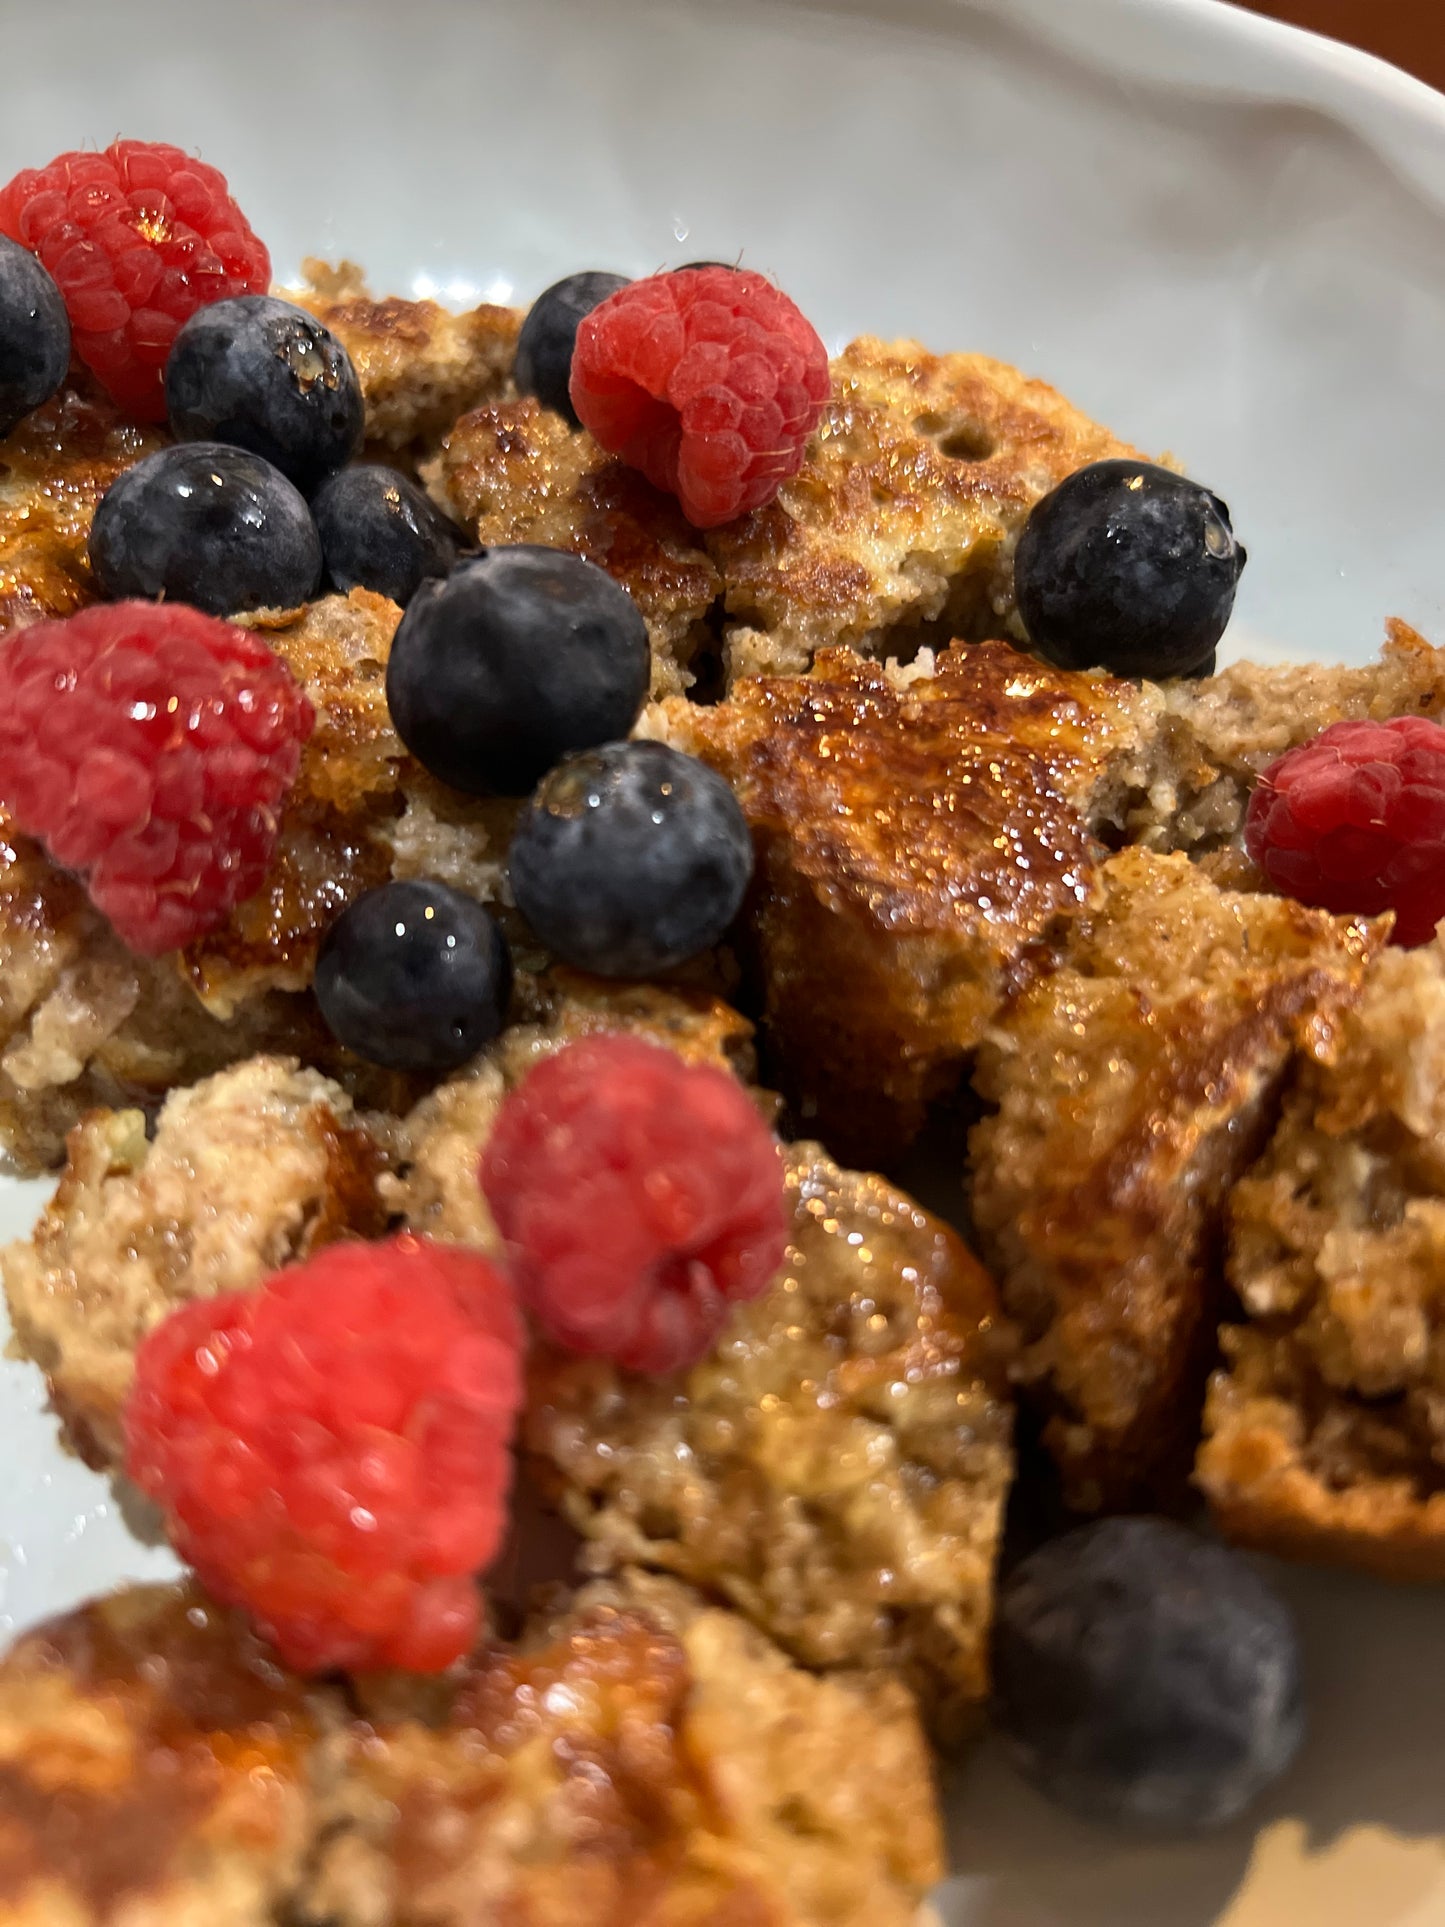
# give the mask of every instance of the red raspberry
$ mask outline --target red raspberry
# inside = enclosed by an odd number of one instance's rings
[[[817,333],[791,300],[758,273],[708,266],[632,281],[598,305],[579,324],[569,390],[578,416],[597,441],[677,499],[690,522],[699,529],[717,526],[770,501],[801,465],[806,443],[831,389],[827,356]]]
[[[1445,911],[1445,728],[1420,716],[1381,721],[1344,721],[1328,727],[1310,742],[1285,754],[1263,772],[1250,799],[1244,828],[1247,851],[1277,890],[1317,907],[1344,914],[1371,915],[1394,910],[1393,943],[1409,948],[1427,942]]]
[[[481,1184],[508,1249],[523,1299],[548,1337],[576,1352],[607,1355],[629,1370],[661,1374],[693,1363],[707,1352],[734,1302],[755,1298],[768,1288],[785,1254],[789,1216],[778,1148],[743,1088],[720,1068],[687,1064],[669,1050],[626,1036],[597,1036],[572,1043],[540,1063],[505,1100],[481,1160]]]
[[[84,875],[91,898],[133,950],[153,956],[196,939],[260,887],[276,840],[279,810],[314,724],[313,708],[287,668],[256,635],[186,606],[121,601],[14,632],[0,652],[0,797],[20,830],[41,840],[57,863]]]
[[[269,288],[270,256],[231,197],[223,174],[170,145],[119,140],[103,153],[65,152],[43,169],[24,169],[0,193],[0,231],[36,253],[61,290],[69,314],[75,352],[120,406],[142,422],[166,418],[162,376],[169,349],[180,326],[197,308],[219,299]]]
[[[510,1437],[522,1392],[522,1330],[509,1285],[481,1255],[407,1235],[376,1244],[341,1243],[271,1277],[259,1289],[192,1301],[143,1339],[124,1416],[127,1472],[166,1514],[172,1542],[214,1596],[248,1611],[290,1665],[306,1671],[397,1666],[420,1672],[440,1671],[472,1647],[480,1620],[476,1577],[499,1547],[511,1474]]]

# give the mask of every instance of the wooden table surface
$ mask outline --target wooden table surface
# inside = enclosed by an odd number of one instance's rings
[[[1255,10],[1357,45],[1410,71],[1433,86],[1445,90],[1445,0],[1243,0]]]

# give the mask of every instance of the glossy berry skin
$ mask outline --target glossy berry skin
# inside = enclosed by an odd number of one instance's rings
[[[196,311],[178,332],[164,370],[167,411],[171,431],[180,441],[217,441],[245,448],[269,461],[306,494],[360,451],[365,426],[361,387],[347,351],[323,324],[303,309],[268,295],[246,295],[210,304]]]
[[[1039,1548],[1016,1568],[1001,1589],[994,1643],[995,1714],[1019,1766],[1046,1794],[1085,1817],[1155,1831],[1195,1831],[1221,1825],[1240,1815],[1291,1762],[1303,1734],[1301,1662],[1289,1610],[1240,1553],[1168,1520],[1113,1517],[1083,1527]]]
[[[55,393],[68,371],[71,345],[70,325],[62,296],[51,276],[35,257],[15,242],[0,236],[0,435],[7,435],[16,424]]]
[[[564,415],[574,427],[580,425],[568,390],[578,325],[603,300],[628,284],[625,276],[603,271],[581,271],[555,282],[538,296],[524,320],[517,341],[514,374],[519,391],[534,395],[543,405]]]
[[[321,541],[327,576],[342,594],[359,587],[376,592],[405,607],[425,579],[445,576],[457,562],[465,541],[460,531],[415,483],[392,468],[361,462],[333,474],[312,498],[311,507]]]
[[[1145,462],[1117,459],[1095,463],[1067,478],[1034,506],[1019,541],[1015,559],[1015,597],[1035,652],[1070,670],[1102,667],[1122,676],[1158,679],[1188,675],[1205,661],[1226,628],[1246,554],[1234,538],[1226,505],[1209,490],[1166,469]]]
[[[90,564],[106,596],[182,601],[219,616],[261,607],[296,607],[311,598],[321,581],[321,544],[305,499],[277,469],[251,452],[210,441],[163,448],[143,458],[114,481],[97,507],[89,542]]]
[[[365,893],[342,912],[329,931],[318,956],[313,985],[321,1013],[335,1036],[364,1059],[391,1069],[438,1074],[458,1068],[497,1035],[505,1020],[512,973],[507,941],[491,914],[476,900],[437,881],[392,881]]]
[[[510,1436],[521,1397],[523,1334],[511,1286],[482,1254],[406,1234],[383,1241],[332,1243],[256,1286],[186,1302],[143,1338],[124,1415],[127,1474],[162,1509],[171,1541],[216,1599],[247,1611],[288,1664],[304,1672],[395,1668],[438,1672],[471,1650],[480,1629],[477,1577],[502,1542],[511,1474]]]
[[[264,292],[270,281],[270,257],[232,197],[221,172],[170,144],[120,139],[103,151],[64,152],[44,168],[22,170],[0,192],[0,231],[30,249],[53,275],[67,307],[76,354],[123,410],[135,420],[149,422],[166,418],[162,371],[179,327],[200,307],[235,295]]]
[[[564,754],[626,734],[638,715],[650,681],[650,650],[645,622],[632,598],[602,570],[575,555],[532,545],[492,548],[460,564],[444,582],[426,582],[414,595],[397,630],[387,668],[387,697],[396,730],[412,754],[438,779],[470,794],[523,795]]]
[[[1428,942],[1445,913],[1445,727],[1420,715],[1382,721],[1348,720],[1331,725],[1310,741],[1286,753],[1263,771],[1249,799],[1244,830],[1246,849],[1274,888],[1304,903],[1344,915],[1395,914],[1391,942],[1405,948]]]
[[[638,979],[673,967],[719,942],[739,911],[753,869],[752,842],[740,807],[725,780],[697,760],[658,742],[615,743],[570,758],[544,779],[517,826],[508,860],[514,900],[544,945],[564,961],[602,976]]]
[[[756,1298],[769,1287],[785,1257],[790,1213],[778,1147],[746,1090],[730,1074],[713,1064],[689,1064],[670,1050],[635,1036],[597,1035],[575,1041],[538,1063],[505,1099],[483,1151],[479,1175],[524,1302],[544,1335],[569,1350],[608,1357],[628,1370],[661,1374],[685,1368],[706,1355],[734,1304]]]

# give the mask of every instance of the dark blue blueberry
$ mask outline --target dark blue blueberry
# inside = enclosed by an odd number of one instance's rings
[[[194,312],[178,332],[165,368],[165,394],[171,430],[180,441],[223,441],[249,450],[275,465],[306,494],[359,451],[363,437],[364,407],[360,385],[347,352],[326,327],[305,310],[271,296],[245,295],[208,304]]]
[[[513,973],[506,939],[491,914],[477,900],[437,881],[413,880],[387,883],[364,894],[344,911],[329,930],[318,957],[314,980],[316,997],[324,1019],[336,1037],[365,1060],[389,1068],[438,1075],[458,1068],[497,1035],[505,1020]]]
[[[262,606],[295,607],[314,595],[321,578],[321,545],[306,501],[287,478],[261,457],[223,443],[185,443],[147,455],[113,482],[97,507],[89,542],[90,565],[108,597],[168,598],[223,616]]]
[[[416,758],[440,780],[469,793],[525,794],[564,754],[627,734],[640,710],[650,680],[650,651],[645,623],[633,599],[605,572],[575,555],[532,545],[492,548],[458,565],[444,582],[428,581],[415,593],[396,633],[387,669],[387,698],[397,732]]]
[[[51,276],[36,257],[14,240],[0,236],[0,435],[8,434],[15,424],[54,394],[69,368],[71,339],[69,321],[62,296]]]
[[[386,596],[404,608],[424,579],[447,575],[465,546],[465,537],[416,484],[394,469],[364,462],[342,469],[327,480],[312,499],[312,510],[320,537],[327,573],[335,588],[345,594],[358,586]]]
[[[579,424],[569,396],[571,365],[579,323],[600,302],[627,284],[627,277],[602,271],[585,271],[566,276],[539,294],[525,318],[518,337],[515,358],[515,378],[518,388],[565,416],[575,427]]]
[[[1220,1825],[1240,1814],[1288,1766],[1303,1736],[1301,1669],[1295,1630],[1287,1607],[1241,1554],[1170,1521],[1112,1517],[1045,1544],[1017,1566],[1001,1589],[994,1643],[996,1716],[1022,1770],[1050,1796],[1085,1817],[1156,1830],[1194,1830]]]
[[[615,743],[571,757],[545,777],[520,820],[508,856],[513,899],[543,944],[558,957],[582,969],[609,977],[643,977],[671,968],[720,941],[740,908],[752,872],[752,844],[741,808],[725,780],[699,761],[654,741]]]
[[[1201,485],[1153,464],[1116,459],[1094,463],[1069,477],[1034,506],[1020,538],[1015,558],[1015,597],[1034,651],[1067,669],[1104,667],[1119,675],[1160,679],[1188,674],[1209,657],[1228,621],[1246,552],[1235,540],[1225,502]]]

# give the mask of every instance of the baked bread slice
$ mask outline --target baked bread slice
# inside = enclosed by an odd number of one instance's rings
[[[750,679],[710,708],[673,700],[648,713],[643,728],[710,762],[733,785],[753,830],[758,866],[745,934],[760,987],[771,1062],[804,1125],[857,1163],[889,1162],[918,1130],[929,1102],[951,1090],[999,1004],[1047,961],[1049,941],[1090,896],[1100,849],[1090,827],[1124,814],[1147,784],[1162,696],[1153,686],[1055,670],[999,641],[950,648],[902,670],[838,650],[824,651],[809,675]]]
[[[536,1625],[517,1647],[487,1646],[445,1683],[390,1680],[381,1693],[299,1681],[279,1667],[242,1624],[189,1587],[133,1588],[52,1622],[21,1640],[0,1664],[0,1924],[26,1927],[380,1927],[403,1919],[450,1927],[506,1917],[537,1927],[612,1927],[622,1917],[668,1927],[753,1919],[777,1927],[909,1927],[942,1857],[929,1763],[910,1700],[898,1683],[870,1676],[816,1678],[795,1667],[738,1618],[677,1588],[625,1581],[587,1594]]]
[[[1102,865],[1097,900],[1069,926],[1057,967],[1024,990],[991,1027],[977,1058],[976,1088],[995,1109],[971,1133],[971,1205],[979,1241],[1025,1344],[1016,1372],[1042,1422],[1070,1506],[1087,1511],[1151,1504],[1172,1497],[1191,1460],[1223,1291],[1223,1222],[1230,1189],[1269,1138],[1289,1074],[1299,1062],[1328,1062],[1384,930],[1267,895],[1224,891],[1187,859],[1131,849]]]
[[[1211,1381],[1197,1475],[1220,1527],[1233,1538],[1277,1552],[1359,1566],[1391,1577],[1445,1579],[1445,954],[1437,941],[1414,951],[1387,950],[1370,965],[1360,1000],[1341,1020],[1338,1051],[1330,1062],[1305,1062],[1265,1153],[1234,1189],[1229,1218],[1229,1274],[1245,1317],[1222,1330],[1224,1364]]]

